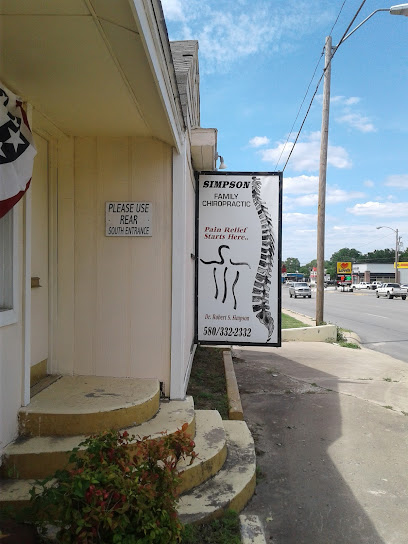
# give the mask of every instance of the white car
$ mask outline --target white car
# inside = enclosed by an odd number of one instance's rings
[[[399,283],[385,283],[376,290],[376,297],[378,298],[381,296],[387,297],[388,299],[392,299],[395,297],[401,297],[402,300],[405,300],[407,296],[407,289],[402,288]]]
[[[366,282],[359,282],[361,283],[354,284],[352,285],[353,289],[369,289],[371,288],[371,284]]]
[[[307,283],[305,282],[294,282],[292,286],[289,287],[289,295],[291,299],[293,295],[295,297],[293,298],[301,297],[306,298],[311,298],[311,290]]]

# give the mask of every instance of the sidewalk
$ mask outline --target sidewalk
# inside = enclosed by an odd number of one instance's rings
[[[323,342],[286,342],[281,348],[243,347],[233,349],[234,365],[245,417],[255,439],[259,477],[256,494],[243,512],[248,515],[258,514],[263,522],[267,542],[275,544],[406,544],[408,531],[408,473],[407,469],[408,431],[408,364],[368,349],[354,350]]]
[[[363,348],[358,350],[340,347],[339,345],[321,342],[283,342],[281,348],[245,347],[233,350],[233,356],[246,359],[245,353],[257,353],[262,361],[269,360],[275,368],[286,375],[298,380],[316,384],[325,388],[384,406],[391,406],[395,411],[408,413],[408,364],[376,351]]]

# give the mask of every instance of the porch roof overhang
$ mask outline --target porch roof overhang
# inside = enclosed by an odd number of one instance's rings
[[[161,4],[156,0],[35,0],[0,0],[0,80],[13,91],[40,111],[66,134],[80,136],[95,135],[155,137],[168,143],[179,150],[184,125],[174,69]]]
[[[195,171],[211,171],[215,169],[217,152],[217,129],[211,128],[203,128],[195,128],[191,130],[191,152],[193,167]]]

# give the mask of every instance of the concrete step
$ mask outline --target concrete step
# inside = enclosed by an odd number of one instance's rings
[[[185,492],[209,479],[221,469],[227,456],[227,449],[226,432],[221,417],[217,411],[209,410],[199,410],[194,413],[192,397],[187,397],[186,401],[172,401],[165,404],[165,408],[161,409],[154,421],[156,429],[167,429],[169,433],[181,427],[187,416],[190,423],[190,429],[196,426],[195,447],[198,456],[190,466],[185,460],[180,463],[181,481],[179,488],[179,493]],[[25,478],[17,480],[10,479],[1,481],[0,502],[0,507],[6,505],[22,506],[27,504],[30,498],[29,491],[35,483],[37,478],[44,478],[46,474],[29,478],[30,462],[37,472],[41,472],[42,463],[48,463],[48,468],[54,462],[51,452],[40,462],[34,458],[35,454],[23,454],[20,450],[19,455],[13,454],[6,459],[6,467],[10,468],[10,461],[13,460],[20,464],[21,476]],[[162,435],[161,430],[151,433],[139,432],[149,430],[146,423],[127,431],[144,436],[149,433],[152,439]],[[29,439],[25,442],[46,444],[52,446],[49,438],[36,438]],[[66,444],[73,444],[72,440],[79,437],[71,437]],[[23,463],[19,456],[27,455]],[[47,470],[48,474],[53,474],[54,470]],[[56,438],[58,443],[65,439]],[[173,424],[168,424],[171,418]],[[64,462],[67,455],[65,451]],[[18,445],[14,445],[15,450]],[[42,454],[38,454],[40,459]]]
[[[178,490],[180,494],[185,492],[199,485],[214,475],[222,468],[227,456],[227,449],[226,434],[222,419],[218,411],[212,410],[196,410],[196,432],[194,440],[195,444],[194,449],[198,456],[191,465],[187,465],[189,461],[181,461],[178,466],[181,476],[181,483]]]
[[[19,413],[19,434],[25,436],[65,436],[86,435],[99,432],[108,429],[119,429],[131,425],[140,424],[152,418],[159,408],[160,388],[158,380],[85,376],[64,376],[33,397],[29,405],[21,409]]]
[[[30,490],[36,483],[36,479],[32,479],[28,480],[0,480],[0,508],[12,507],[18,509],[28,505],[30,497]]]
[[[65,466],[68,461],[72,449],[76,447],[85,439],[87,435],[77,435],[75,436],[46,436],[20,437],[14,442],[8,445],[3,451],[3,462],[0,468],[0,475],[4,478],[11,478],[27,479],[31,478],[40,479],[44,478]],[[164,430],[171,435],[184,424],[188,423],[188,431],[193,437],[195,433],[195,415],[193,398],[189,396],[184,401],[162,401],[158,412],[152,419],[139,425],[124,427],[130,434],[140,438],[147,436],[154,438],[159,437]],[[104,430],[110,427],[104,427]]]
[[[256,463],[254,443],[245,421],[223,421],[226,432],[228,452],[227,458],[221,470],[213,477],[204,483],[181,496],[178,508],[180,518],[183,523],[202,523],[220,516],[227,509],[232,509],[238,512],[242,510],[254,493],[256,481]]]

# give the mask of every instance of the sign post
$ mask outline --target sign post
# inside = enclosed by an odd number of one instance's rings
[[[198,177],[197,277],[196,333],[197,341],[203,344],[264,345],[281,346],[281,194],[282,176],[281,172],[265,173],[223,173],[217,172],[202,172]]]

